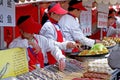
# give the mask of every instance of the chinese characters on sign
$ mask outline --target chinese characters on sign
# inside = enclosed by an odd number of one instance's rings
[[[82,11],[80,16],[80,20],[81,28],[84,34],[84,35],[89,36],[91,35],[91,24],[92,26],[91,22],[92,24],[91,20],[92,18],[91,13],[91,9],[89,8],[87,8],[87,11]]]
[[[98,4],[97,11],[98,9],[98,22],[97,27],[99,28],[103,28],[107,27],[108,15],[109,10],[109,6],[105,4]],[[103,7],[104,7],[104,8],[103,9]]]
[[[107,27],[108,15],[109,14],[102,13],[98,13],[98,28],[103,28]]]
[[[10,48],[12,49],[0,50],[0,60],[1,58],[0,63],[0,71],[5,68],[4,67],[6,67],[6,68],[7,69],[2,71],[3,77],[1,78],[7,78],[13,76],[15,76],[28,72],[28,62],[27,58],[26,49],[24,48]],[[5,79],[0,79],[0,80],[4,80]],[[11,80],[10,78],[9,80]]]
[[[85,36],[90,36],[92,33],[92,15],[91,17],[92,13],[91,11],[93,0],[91,0],[87,2],[83,2],[83,6],[86,7],[87,11],[82,11],[80,14],[80,21],[82,32],[83,32]]]
[[[15,4],[14,0],[0,0],[0,26],[15,26]]]

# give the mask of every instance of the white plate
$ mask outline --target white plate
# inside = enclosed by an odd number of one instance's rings
[[[115,47],[117,45],[115,44],[111,46],[107,46],[105,47],[109,49]]]

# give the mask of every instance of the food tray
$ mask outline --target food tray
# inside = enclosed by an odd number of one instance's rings
[[[112,48],[116,46],[116,44],[115,44],[111,46],[106,46],[107,50],[108,49]]]
[[[77,52],[75,53],[71,53],[70,56],[81,57],[95,57],[104,56],[105,55],[109,53],[106,53],[101,54],[89,55],[77,55],[81,52]]]

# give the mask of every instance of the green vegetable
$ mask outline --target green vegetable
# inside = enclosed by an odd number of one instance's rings
[[[91,50],[98,51],[102,51],[103,49],[107,49],[106,48],[102,43],[96,43],[91,49]]]

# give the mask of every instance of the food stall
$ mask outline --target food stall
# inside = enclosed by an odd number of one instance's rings
[[[102,49],[101,49],[94,47],[89,50],[83,50],[82,52],[74,53],[69,54],[67,59],[66,62],[66,67],[64,71],[62,72],[61,73],[58,69],[58,64],[46,66],[44,69],[37,69],[31,72],[29,72],[27,66],[28,68],[27,60],[25,56],[26,56],[24,49],[18,49],[2,50],[0,51],[1,55],[1,60],[2,58],[2,57],[5,58],[7,57],[8,60],[4,61],[0,61],[3,63],[1,63],[0,64],[5,66],[0,67],[0,73],[2,73],[2,75],[0,75],[0,78],[4,77],[4,80],[10,80],[14,79],[19,80],[78,80],[86,80],[84,79],[91,80],[95,80],[93,79],[100,80],[110,80],[111,76],[112,76],[111,72],[113,71],[109,66],[108,64],[107,57],[114,49],[117,50],[116,47],[120,47],[117,45],[120,43],[120,39],[118,37],[117,39],[115,38],[108,37],[103,39],[103,45],[108,48],[105,48],[105,50],[102,46]],[[34,3],[37,4],[38,15],[37,16],[38,18],[37,20],[40,24],[40,4],[38,3],[43,2],[60,1],[66,1],[64,0],[27,0],[17,0],[14,6],[32,4]],[[0,27],[1,32],[0,35],[0,41],[1,49],[4,49],[4,33],[4,28],[2,27]],[[118,2],[115,3],[116,0],[113,3],[112,0],[95,0],[98,3],[103,3],[107,4],[109,3],[113,5],[113,4],[120,3]],[[6,71],[7,71],[7,67],[11,67],[12,68],[10,69],[16,73],[13,73],[5,75]],[[83,2],[89,2],[90,0],[83,0]],[[13,26],[13,34],[15,34],[15,30]],[[10,25],[0,25],[1,26],[12,26]],[[20,66],[21,65],[17,63],[25,64],[24,65]],[[7,55],[10,51],[12,53],[8,55]],[[13,35],[13,38],[15,38],[15,35]],[[21,55],[18,53],[24,53]],[[15,67],[14,68],[12,67],[11,66],[11,65]],[[15,23],[12,25],[15,26]],[[94,0],[91,0],[92,1],[94,2]],[[15,22],[15,20],[14,21],[11,22]],[[104,20],[105,22],[107,21],[105,20]],[[113,39],[112,40],[112,41],[109,40]],[[105,26],[107,25],[102,25]],[[73,58],[75,59],[70,59]],[[5,65],[4,62],[6,63]],[[8,63],[5,62],[10,62]],[[15,15],[14,18],[15,19]],[[99,44],[98,46],[100,46]],[[16,54],[17,52],[18,54]],[[17,62],[18,61],[20,62]],[[12,63],[13,62],[15,63]],[[9,72],[9,69],[8,70]],[[4,57],[3,56],[4,55]]]

